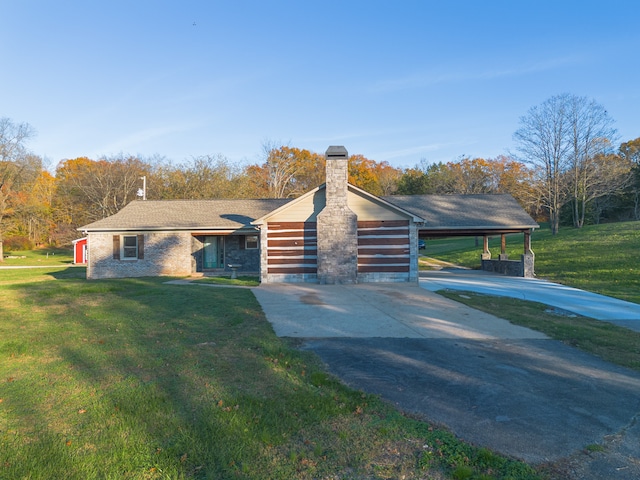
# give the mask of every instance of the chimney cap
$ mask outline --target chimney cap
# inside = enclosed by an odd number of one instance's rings
[[[327,158],[346,158],[348,157],[348,153],[345,147],[343,146],[329,146],[325,154]]]

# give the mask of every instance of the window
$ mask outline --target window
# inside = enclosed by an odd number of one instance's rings
[[[138,247],[137,236],[123,236],[123,259],[138,259]]]
[[[256,235],[249,235],[245,236],[245,248],[248,249],[257,249],[258,247],[258,236]]]
[[[129,260],[144,259],[144,235],[113,235],[113,260]]]

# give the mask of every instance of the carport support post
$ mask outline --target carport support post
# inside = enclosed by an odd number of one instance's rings
[[[531,233],[529,230],[528,232],[524,232],[524,254],[533,254],[532,250],[531,249]]]
[[[491,258],[491,253],[489,249],[489,239],[488,235],[485,234],[483,237],[483,252],[481,256],[482,261],[483,260],[490,260]]]
[[[501,234],[501,252],[499,256],[499,260],[508,260],[508,256],[506,253],[506,236],[505,234]]]

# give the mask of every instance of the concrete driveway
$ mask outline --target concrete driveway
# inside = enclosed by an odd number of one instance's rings
[[[636,421],[640,415],[640,374],[614,366],[534,332],[443,298],[427,289],[408,285],[374,284],[343,286],[304,284],[262,285],[253,290],[278,335],[303,338],[302,348],[315,351],[332,372],[352,387],[382,396],[402,410],[419,415],[432,423],[444,425],[464,440],[534,464],[568,459],[590,470],[592,475],[583,472],[578,478],[640,478],[640,426]],[[580,451],[592,444],[608,445],[608,452],[587,457]]]
[[[420,282],[421,287],[434,291],[445,289],[464,291],[471,291],[498,296],[504,296],[542,303],[580,315],[616,324],[640,332],[640,304],[628,302],[539,279],[511,277],[480,271],[455,268],[426,272],[421,275]]]

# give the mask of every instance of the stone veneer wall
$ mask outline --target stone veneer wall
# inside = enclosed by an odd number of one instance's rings
[[[532,278],[535,276],[534,271],[534,254],[522,254],[520,260],[496,259],[489,259],[483,258],[481,261],[481,269],[485,271],[503,274],[509,276]]]
[[[348,155],[345,147],[329,147],[326,154],[326,205],[317,216],[317,279],[320,284],[357,283],[357,261],[358,251],[357,228],[357,216],[348,206],[347,200],[348,188]]]
[[[192,235],[187,232],[149,232],[144,234],[144,258],[129,260],[113,260],[113,236],[118,234],[125,235],[133,235],[133,232],[116,232],[112,233],[88,233],[88,256],[87,279],[116,278],[170,275],[183,276],[189,275],[193,272],[192,259]]]

